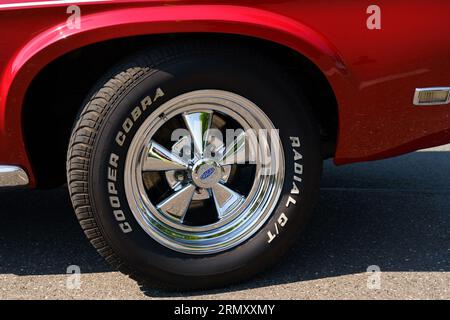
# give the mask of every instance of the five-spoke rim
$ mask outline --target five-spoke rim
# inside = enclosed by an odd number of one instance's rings
[[[132,141],[127,155],[125,173],[125,190],[130,209],[142,228],[154,239],[170,249],[189,254],[204,254],[220,252],[238,245],[254,234],[269,217],[280,196],[284,178],[284,160],[282,147],[278,135],[269,137],[275,144],[265,144],[266,151],[270,154],[270,163],[277,168],[268,174],[257,151],[254,163],[248,162],[248,130],[275,130],[273,124],[260,108],[246,98],[230,92],[215,90],[199,90],[178,96],[165,103],[152,113],[139,128]],[[242,129],[229,145],[215,139],[209,133],[219,123],[225,129],[231,122]],[[167,145],[167,139],[161,139],[161,134],[168,134],[167,126],[172,122],[177,121],[183,124],[188,134]],[[215,210],[214,220],[203,223],[191,223],[191,217],[210,215]],[[240,171],[252,173],[247,189],[243,191],[243,180],[239,178]],[[156,195],[150,188],[159,189],[162,184],[168,186],[167,192]],[[193,152],[180,153],[184,148],[192,146]],[[208,208],[208,200],[212,204]]]

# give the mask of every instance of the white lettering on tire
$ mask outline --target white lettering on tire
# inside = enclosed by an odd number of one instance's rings
[[[153,96],[153,100],[151,96],[147,96],[141,100],[140,104],[131,110],[130,116],[125,119],[122,125],[122,130],[117,133],[115,141],[119,146],[123,146],[126,139],[126,135],[132,128],[134,124],[153,102],[164,95],[164,92],[159,87]]]
[[[118,194],[116,185],[117,179],[117,171],[119,156],[111,152],[108,164],[108,188],[109,200],[110,204],[113,209],[113,213],[116,220],[119,224],[120,229],[125,233],[128,233],[132,231],[130,224],[126,221],[125,216],[120,208],[121,208],[121,204],[119,199],[117,195]]]
[[[293,186],[286,202],[285,205],[286,208],[297,204],[297,199],[300,193],[300,190],[297,184],[302,182],[303,164],[299,162],[304,158],[300,152],[301,145],[299,137],[290,137],[291,142],[291,146],[294,154],[294,167]],[[278,236],[289,220],[286,214],[283,211],[278,217],[272,228],[267,232],[268,240],[269,244]]]
[[[107,185],[110,206],[111,206],[114,217],[123,233],[128,233],[132,231],[132,227],[126,220],[125,214],[121,208],[120,200],[118,196],[117,181],[117,172],[119,165],[119,156],[115,153],[111,153],[109,159],[107,170],[107,176],[108,180]],[[122,124],[121,128],[118,132],[115,139],[116,144],[120,147],[122,147],[127,139],[127,135],[130,131],[136,122],[154,101],[165,95],[161,88],[158,88],[152,96],[147,96],[140,101],[139,105],[132,109],[129,115]]]

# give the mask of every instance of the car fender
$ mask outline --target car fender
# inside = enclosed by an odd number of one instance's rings
[[[0,98],[0,129],[4,134],[15,139],[8,139],[17,146],[6,145],[2,148],[10,150],[10,158],[16,162],[20,158],[21,165],[31,172],[24,145],[21,127],[21,114],[24,96],[33,78],[47,65],[55,59],[71,51],[93,43],[119,38],[139,35],[207,32],[245,35],[274,42],[293,49],[312,61],[327,77],[339,101],[344,101],[346,96],[351,96],[352,86],[349,73],[336,48],[320,33],[299,22],[278,14],[264,10],[246,7],[226,5],[179,5],[175,6],[129,7],[99,11],[85,14],[81,16],[82,27],[78,29],[69,27],[65,20],[55,25],[51,25],[28,41],[9,61],[3,74]],[[32,176],[30,181],[34,183]]]

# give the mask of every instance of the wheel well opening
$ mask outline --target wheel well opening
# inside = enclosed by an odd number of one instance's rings
[[[202,37],[226,41],[235,46],[246,45],[255,50],[262,50],[285,69],[298,87],[306,96],[310,103],[312,112],[319,123],[324,157],[334,156],[338,125],[337,103],[333,92],[325,76],[312,62],[293,50],[274,43],[258,39],[235,35],[211,34],[174,34],[172,35],[162,35],[140,36],[111,40],[87,46],[68,53],[50,63],[35,77],[26,93],[23,111],[23,123],[25,144],[37,183],[40,188],[53,187],[66,183],[65,171],[67,147],[74,122],[84,100],[98,80],[115,64],[127,56],[152,45],[158,45],[167,41],[196,39]]]

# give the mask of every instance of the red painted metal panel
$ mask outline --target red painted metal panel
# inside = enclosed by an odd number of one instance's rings
[[[339,164],[387,157],[421,148],[450,142],[450,106],[414,107],[412,101],[415,87],[450,86],[450,43],[447,39],[450,32],[450,3],[445,0],[428,1],[386,0],[376,1],[381,9],[381,30],[369,30],[366,26],[368,1],[341,0],[287,1],[177,1],[100,0],[84,1],[22,1],[11,0],[0,2],[0,150],[0,164],[18,164],[32,174],[23,141],[21,114],[24,95],[34,76],[53,59],[79,47],[99,41],[133,35],[187,32],[231,33],[251,36],[279,43],[302,53],[320,68],[330,83],[337,97],[339,108],[339,135],[335,161]],[[81,29],[69,29],[66,24],[68,3],[78,4],[82,11]]]

